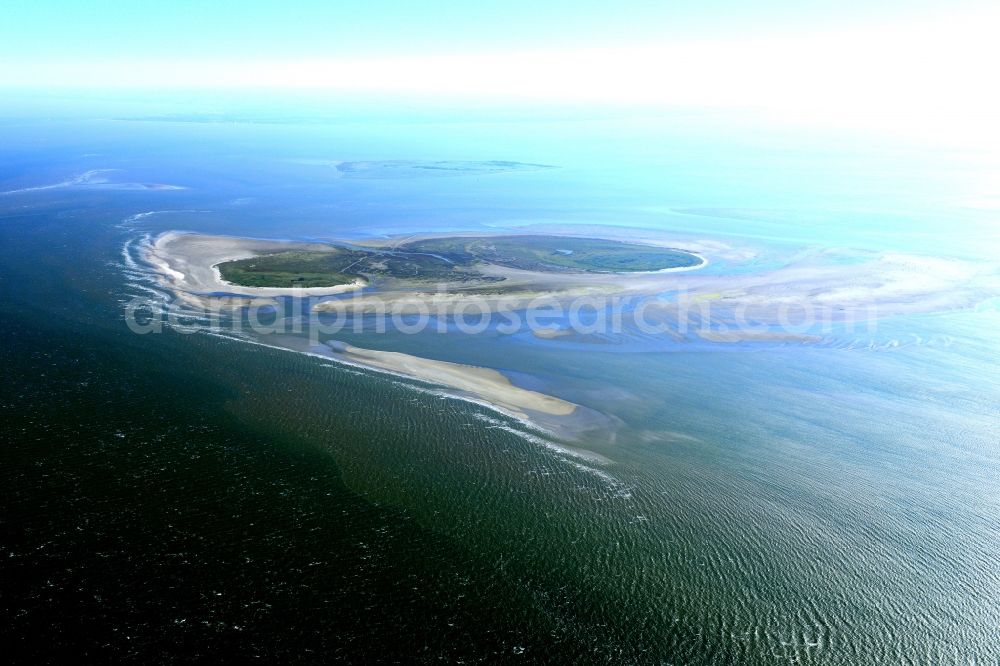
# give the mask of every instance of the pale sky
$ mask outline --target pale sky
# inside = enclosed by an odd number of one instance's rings
[[[893,2],[792,3],[778,0],[744,3],[721,0],[697,3],[637,2],[628,3],[560,2],[399,3],[382,0],[367,3],[335,2],[278,6],[270,3],[163,3],[154,9],[110,2],[6,3],[0,30],[0,87],[47,89],[293,89],[415,95],[519,103],[611,104],[617,106],[751,108],[785,121],[867,126],[916,133],[957,133],[974,140],[999,141],[1000,94],[995,83],[1000,54],[1000,7],[997,3]]]

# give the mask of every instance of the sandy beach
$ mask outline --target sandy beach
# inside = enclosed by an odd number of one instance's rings
[[[534,412],[554,416],[569,416],[579,407],[575,404],[552,396],[515,386],[501,373],[493,369],[423,358],[403,353],[371,350],[340,343],[328,343],[334,354],[363,365],[374,367],[472,394],[509,411],[522,418],[529,419],[529,413]]]
[[[147,246],[144,257],[162,278],[164,285],[172,290],[195,298],[213,295],[232,295],[252,297],[293,296],[321,296],[338,294],[362,288],[367,284],[359,279],[349,284],[326,287],[295,288],[253,287],[232,284],[223,280],[216,266],[223,262],[249,258],[272,252],[295,250],[315,252],[332,252],[332,248],[326,244],[253,239],[223,236],[214,236],[172,231],[159,236]]]

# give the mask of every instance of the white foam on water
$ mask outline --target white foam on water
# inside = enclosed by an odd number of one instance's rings
[[[288,352],[302,354],[327,361],[324,366],[348,371],[352,374],[364,376],[371,373],[393,376],[407,381],[391,381],[393,385],[409,390],[447,400],[456,400],[480,406],[523,424],[527,428],[535,430],[538,434],[515,428],[508,423],[477,412],[472,416],[487,423],[488,427],[502,430],[518,436],[526,441],[556,453],[558,458],[575,466],[580,470],[597,476],[607,483],[621,497],[630,497],[623,484],[610,474],[583,464],[577,460],[593,462],[590,456],[559,445],[559,444],[542,436],[543,430],[534,424],[484,400],[466,395],[453,394],[441,388],[432,388],[413,383],[422,381],[399,373],[379,368],[373,368],[344,359],[315,352],[295,350],[280,346],[267,344],[233,331],[218,331],[206,330],[202,327],[186,327],[187,329],[200,328],[197,332],[215,337]],[[170,323],[173,327],[178,328],[177,323]]]
[[[165,209],[163,210],[154,210],[137,213],[126,217],[116,226],[122,229],[133,229],[134,225],[140,221],[155,215],[168,214],[203,214],[214,212],[210,210],[194,209]]]
[[[556,453],[559,459],[572,464],[580,470],[598,476],[621,496],[631,496],[618,490],[624,486],[610,474],[583,464],[579,461],[595,462],[591,456],[560,445],[550,438],[551,434],[524,417],[484,400],[470,395],[448,390],[405,374],[382,368],[374,368],[336,355],[290,349],[282,346],[268,344],[252,338],[248,334],[236,331],[210,330],[201,324],[187,325],[180,323],[176,317],[166,318],[166,325],[181,331],[197,333],[272,349],[302,354],[321,359],[326,362],[323,367],[334,367],[352,374],[364,376],[371,373],[395,377],[393,385],[444,400],[457,400],[482,407],[521,424],[523,429],[513,427],[510,423],[479,413],[472,414],[476,418],[487,423],[489,428],[499,429],[521,438],[530,443]],[[128,240],[122,247],[123,272],[136,279],[130,286],[154,296],[161,309],[157,314],[163,315],[171,298],[167,292],[149,285],[160,285],[151,268],[142,266],[133,256],[133,252],[139,252],[141,258],[141,247],[149,245],[152,241],[150,234],[144,234],[141,238]],[[137,215],[141,218],[162,211],[149,211]],[[208,318],[209,323],[221,321],[216,314],[216,319]]]
[[[46,185],[35,186],[0,192],[0,196],[49,190],[72,187],[78,185],[83,185],[104,182],[103,180],[95,180],[95,176],[101,173],[119,171],[119,169],[94,169],[82,173],[67,180]]]
[[[476,412],[474,417],[489,424],[486,428],[498,429],[511,433],[531,443],[549,450],[557,454],[556,459],[571,465],[579,471],[595,476],[603,482],[615,497],[622,499],[631,499],[632,495],[628,487],[613,475],[603,470],[584,464],[580,459],[593,462],[588,456],[563,447],[550,440],[515,428],[504,422]]]

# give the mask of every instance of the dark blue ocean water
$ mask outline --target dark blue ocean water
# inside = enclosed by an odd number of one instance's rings
[[[502,414],[405,382],[293,353],[200,334],[133,335],[123,323],[123,303],[143,291],[127,261],[129,243],[171,229],[271,238],[350,239],[423,232],[613,225],[760,249],[757,262],[712,265],[719,274],[772,270],[799,252],[841,248],[847,264],[857,252],[925,254],[983,266],[999,250],[997,213],[988,203],[998,164],[990,155],[736,124],[712,117],[507,119],[438,117],[410,123],[388,118],[289,123],[121,121],[110,115],[92,121],[6,119],[0,130],[0,210],[3,367],[2,632],[13,653],[34,660],[70,656],[165,661],[253,657],[294,661],[483,661],[641,663],[996,663],[1000,622],[1000,509],[997,492],[1000,319],[996,304],[879,320],[876,332],[821,345],[664,345],[644,339],[589,346],[517,336],[383,336],[368,346],[499,368],[520,382],[610,414],[622,423],[615,435],[586,443],[612,463],[598,466],[559,451]],[[510,160],[559,166],[553,170],[418,178],[334,178],[328,162],[340,160]],[[173,183],[184,190],[120,189],[79,184],[39,190],[100,168],[109,183]]]

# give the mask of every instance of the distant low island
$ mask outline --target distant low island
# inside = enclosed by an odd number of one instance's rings
[[[433,161],[421,160],[367,160],[365,161],[339,161],[331,163],[339,177],[366,179],[401,179],[474,175],[478,176],[514,172],[524,172],[548,170],[558,168],[553,165],[502,160],[490,160],[468,161],[444,160]]]
[[[231,284],[253,287],[289,288],[317,288],[350,284],[364,278],[383,277],[413,281],[488,282],[504,278],[482,273],[484,267],[497,266],[509,269],[548,273],[624,273],[647,272],[696,267],[703,262],[701,257],[680,249],[602,239],[539,235],[431,238],[413,241],[390,247],[327,246],[320,250],[289,249],[220,263],[217,267],[223,280]]]

